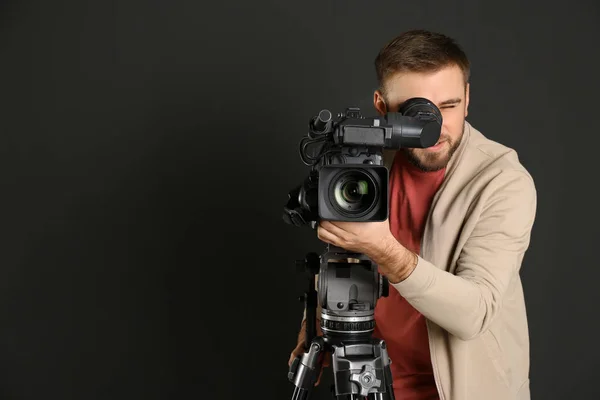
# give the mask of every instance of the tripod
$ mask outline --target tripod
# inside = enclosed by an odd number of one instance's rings
[[[295,385],[292,400],[305,400],[309,399],[321,369],[320,359],[330,352],[334,380],[333,395],[340,400],[395,400],[392,384],[391,364],[384,341],[373,337],[374,323],[374,310],[377,299],[388,295],[388,281],[377,272],[377,266],[363,254],[351,253],[337,247],[329,246],[327,251],[320,257],[315,253],[307,253],[305,260],[297,261],[297,267],[304,269],[308,279],[308,289],[304,296],[306,315],[305,354],[293,360],[288,373],[288,379]],[[318,301],[314,278],[319,273],[319,293],[321,305],[320,325],[324,336],[316,336],[316,310]],[[350,258],[356,262],[349,262]]]

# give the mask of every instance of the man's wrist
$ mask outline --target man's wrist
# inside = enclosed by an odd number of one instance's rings
[[[382,250],[377,258],[376,262],[379,266],[381,270],[391,284],[398,283],[406,279],[413,271],[415,269],[418,262],[418,255],[409,250],[392,237],[393,240],[389,240],[382,246]]]

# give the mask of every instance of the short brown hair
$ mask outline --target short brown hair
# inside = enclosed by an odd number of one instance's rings
[[[468,82],[470,77],[470,63],[465,53],[455,40],[443,34],[424,30],[410,30],[401,34],[386,44],[380,51],[375,60],[375,65],[379,89],[385,94],[385,83],[390,76],[398,72],[435,72],[444,67],[455,64],[463,71],[465,86]]]

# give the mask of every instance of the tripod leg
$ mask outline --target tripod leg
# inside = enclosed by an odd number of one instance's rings
[[[288,374],[288,378],[295,386],[294,391],[292,396],[292,400],[308,400],[320,373],[321,367],[319,360],[320,356],[326,352],[324,338],[320,336],[313,339],[307,352],[302,357],[298,357],[293,361]]]

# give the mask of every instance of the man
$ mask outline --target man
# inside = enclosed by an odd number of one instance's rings
[[[468,114],[470,65],[466,55],[452,39],[438,33],[417,30],[404,33],[390,42],[380,51],[375,63],[380,87],[374,94],[374,106],[381,115],[398,109],[404,101],[413,97],[424,97],[435,103],[443,114],[443,124],[440,139],[435,146],[425,149],[400,149],[386,161],[390,167],[390,213],[388,221],[367,223],[321,221],[317,235],[322,241],[370,256],[390,282],[390,295],[378,301],[375,311],[375,336],[386,341],[390,355],[395,396],[399,400],[521,400],[530,399],[529,380],[529,341],[524,296],[519,273],[523,257],[528,247],[536,210],[537,196],[533,179],[519,161],[515,151],[487,138],[465,120]],[[302,334],[290,360],[302,352]]]

